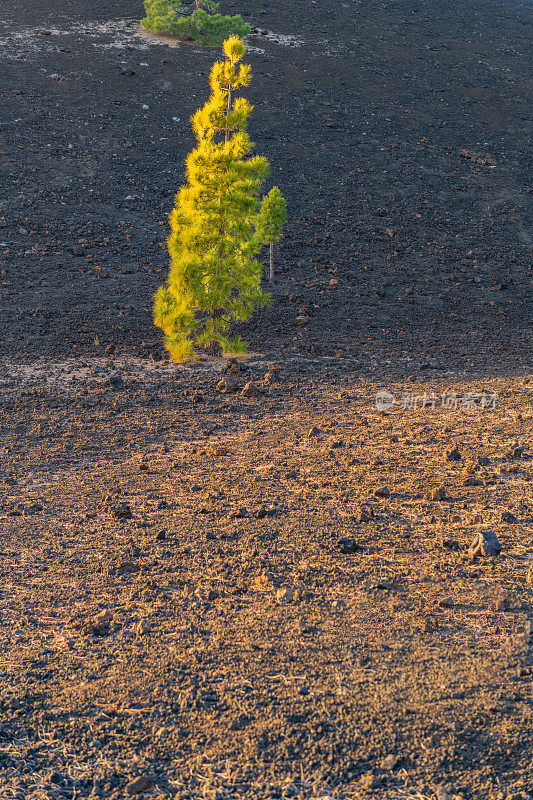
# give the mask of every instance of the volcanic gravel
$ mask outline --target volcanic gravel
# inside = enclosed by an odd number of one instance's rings
[[[258,150],[272,161],[272,179],[287,197],[289,222],[277,255],[278,278],[273,288],[273,303],[239,331],[255,350],[389,358],[416,354],[441,360],[448,366],[497,365],[513,370],[531,362],[532,285],[528,153],[530,104],[527,90],[531,6],[520,1],[447,3],[411,1],[224,3],[226,11],[240,11],[255,28],[249,39],[253,81],[247,93],[254,107],[249,130]],[[184,176],[184,161],[195,142],[188,119],[208,96],[208,73],[220,50],[187,45],[169,46],[139,33],[142,2],[3,2],[0,16],[1,116],[0,298],[2,305],[2,353],[24,360],[43,355],[100,354],[111,343],[129,354],[160,353],[162,337],[151,321],[151,296],[167,275],[166,218]]]

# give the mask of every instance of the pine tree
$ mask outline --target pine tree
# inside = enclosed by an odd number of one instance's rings
[[[140,24],[148,31],[155,34],[165,34],[188,40],[192,40],[201,44],[220,44],[230,35],[244,36],[250,33],[251,27],[240,15],[226,15],[218,13],[219,3],[214,0],[194,0],[194,7],[192,11],[179,0],[143,0],[146,14]]]
[[[262,264],[257,257],[262,247],[280,232],[279,198],[274,204],[268,197],[258,198],[270,168],[265,157],[249,155],[253,147],[246,129],[252,107],[244,97],[234,97],[239,88],[250,86],[251,68],[241,63],[246,47],[238,37],[230,37],[223,44],[225,60],[214,63],[210,76],[211,96],[205,105],[194,114],[192,122],[198,145],[187,157],[186,168],[187,182],[177,193],[174,208],[169,217],[171,232],[167,242],[170,258],[170,270],[166,284],[159,289],[154,298],[154,322],[165,332],[165,346],[174,361],[194,360],[199,347],[213,354],[220,352],[244,352],[248,346],[239,339],[228,339],[231,322],[249,320],[255,308],[265,305],[271,299],[261,289]]]
[[[258,235],[264,244],[269,244],[270,248],[269,261],[269,282],[273,281],[274,273],[273,252],[274,244],[279,241],[282,235],[282,228],[287,218],[285,201],[280,192],[278,187],[273,187],[263,202],[257,228]]]

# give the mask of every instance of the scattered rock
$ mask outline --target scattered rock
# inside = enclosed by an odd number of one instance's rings
[[[269,506],[262,505],[257,508],[253,513],[253,517],[257,519],[262,519],[266,517],[272,517],[276,515],[279,511],[278,507],[271,503]]]
[[[453,598],[449,597],[439,600],[438,603],[439,607],[448,609],[453,608],[455,604]]]
[[[250,382],[246,383],[242,390],[241,395],[244,398],[251,397],[255,397],[259,395],[261,391],[254,383],[250,381]]]
[[[314,426],[308,431],[307,436],[307,438],[313,438],[321,434],[322,432],[320,428],[316,426]]]
[[[241,366],[236,358],[229,358],[226,365],[225,370],[226,374],[231,375],[238,375],[241,371]]]
[[[522,458],[524,451],[524,447],[520,446],[514,446],[505,454],[504,458],[510,461],[516,459]]]
[[[336,546],[336,550],[344,554],[351,554],[359,552],[361,549],[355,539],[351,538],[342,538],[337,541]]]
[[[369,772],[361,776],[359,783],[360,788],[366,791],[370,791],[377,788],[381,782],[381,777],[371,772]]]
[[[355,514],[355,518],[357,522],[364,523],[369,522],[373,518],[374,514],[371,508],[366,506],[362,506],[356,510]]]
[[[504,594],[495,598],[491,604],[491,610],[495,612],[501,612],[509,610],[511,605],[509,597]]]
[[[463,486],[466,487],[471,487],[476,486],[483,485],[483,481],[473,476],[468,476],[463,482]]]
[[[216,386],[217,391],[221,393],[233,393],[238,391],[241,387],[241,383],[239,379],[236,374],[230,374],[227,378],[223,378],[219,380]]]
[[[138,572],[142,569],[139,564],[129,561],[123,561],[118,564],[117,568],[118,572],[125,574],[133,574]]]
[[[228,455],[228,449],[226,445],[220,444],[211,444],[207,451],[207,455],[211,457],[220,457]]]
[[[153,783],[151,778],[147,776],[142,776],[127,784],[126,789],[126,793],[131,796],[138,794],[142,792],[147,791],[153,788]]]
[[[162,529],[156,534],[155,539],[155,540],[159,542],[167,540],[166,539],[166,531]]]
[[[108,384],[113,390],[117,391],[123,389],[125,385],[122,376],[118,373],[114,373],[116,374],[111,375],[108,380]]]
[[[278,603],[283,604],[287,604],[292,603],[295,599],[295,592],[292,588],[286,587],[282,587],[277,590],[276,595],[276,599]]]
[[[85,630],[86,633],[91,633],[96,636],[106,636],[110,631],[110,624],[112,620],[112,613],[107,609],[102,610],[95,618],[91,620]]]
[[[150,633],[152,629],[151,623],[149,619],[141,619],[137,625],[136,630],[138,634],[143,635]]]
[[[231,510],[227,517],[230,519],[239,519],[248,517],[249,515],[248,509],[244,507]]]
[[[488,153],[480,153],[470,150],[462,148],[459,152],[460,156],[466,159],[473,161],[476,165],[485,166],[496,167],[497,162],[494,156]]]
[[[388,487],[387,486],[384,486],[380,487],[374,491],[374,496],[378,498],[386,498],[390,497],[390,491]]]
[[[496,556],[501,552],[501,546],[494,532],[490,531],[487,531],[476,534],[470,547],[469,554],[472,559],[479,556],[489,557]]]
[[[458,461],[462,458],[461,454],[457,448],[456,446],[454,449],[448,450],[445,451],[445,459],[448,461]]]
[[[131,509],[128,503],[122,502],[114,506],[112,510],[112,514],[115,519],[130,519],[133,517]]]
[[[446,499],[446,492],[445,487],[442,485],[432,489],[427,492],[424,497],[428,501],[434,502],[441,501]]]
[[[363,586],[367,591],[380,590],[388,590],[392,588],[390,584],[379,580],[372,579],[368,579],[363,582]]]
[[[501,515],[501,521],[508,524],[513,524],[518,522],[517,517],[515,516],[510,512],[503,512]]]
[[[390,754],[381,762],[380,768],[384,770],[392,771],[396,767],[400,760],[398,756]]]
[[[447,549],[451,550],[453,552],[458,552],[461,550],[461,546],[458,542],[454,540],[447,539],[442,541],[442,546]]]

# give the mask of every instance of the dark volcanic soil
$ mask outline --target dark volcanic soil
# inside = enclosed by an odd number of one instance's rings
[[[256,352],[239,378],[239,393],[223,395],[216,387],[222,362],[204,360],[192,369],[161,362],[161,336],[151,323],[151,294],[167,275],[166,221],[193,139],[187,119],[207,96],[207,76],[217,50],[163,45],[138,33],[139,2],[2,0],[0,15],[0,311],[0,798],[40,800],[174,796],[184,800],[353,800],[372,796],[389,800],[523,800],[533,795],[533,511],[532,308],[526,177],[528,6],[517,2],[344,2],[224,3],[257,26],[250,39],[252,135],[288,202],[290,222],[279,250],[272,305],[240,331]],[[474,535],[493,530],[503,548],[499,555],[473,559],[467,550]],[[391,390],[398,404],[380,414],[375,403],[376,390]],[[250,377],[261,392],[242,397],[240,389]]]
[[[306,352],[396,359],[404,353],[453,365],[495,365],[512,370],[531,358],[532,276],[528,263],[527,174],[529,5],[518,2],[323,2],[242,3],[225,3],[226,10],[238,10],[259,29],[296,38],[284,44],[259,33],[249,38],[254,80],[249,95],[255,106],[250,128],[258,150],[272,160],[272,178],[287,196],[290,220],[279,255],[273,306],[241,331],[256,351],[295,349]],[[0,295],[2,303],[2,352],[23,359],[45,354],[100,353],[111,342],[126,353],[159,352],[161,336],[151,323],[151,295],[167,274],[166,217],[183,177],[184,158],[194,144],[188,118],[207,96],[207,75],[218,51],[185,45],[171,48],[139,38],[136,25],[142,11],[141,2],[19,2],[3,0],[0,13],[1,115]],[[483,165],[460,155],[462,150],[493,157]],[[296,316],[310,317],[306,325],[296,326]]]

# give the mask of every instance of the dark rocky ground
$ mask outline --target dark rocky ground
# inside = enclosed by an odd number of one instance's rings
[[[395,359],[404,354],[452,365],[521,368],[531,357],[532,288],[529,253],[527,172],[530,104],[527,83],[531,16],[529,4],[517,2],[450,3],[410,2],[307,2],[260,3],[244,0],[237,7],[257,28],[295,37],[300,46],[283,45],[258,34],[250,39],[254,79],[249,95],[255,106],[250,128],[258,150],[272,160],[272,177],[287,197],[290,221],[278,255],[279,277],[273,291],[274,303],[242,331],[254,350],[306,352]],[[99,353],[111,342],[127,353],[159,352],[161,339],[151,323],[151,296],[166,274],[166,217],[183,176],[184,157],[194,144],[188,118],[206,98],[208,73],[217,51],[184,45],[174,49],[139,39],[135,23],[142,11],[141,2],[2,2],[0,36],[2,70],[0,180],[5,188],[0,205],[2,331],[2,352],[13,359],[45,354]],[[496,166],[479,165],[459,154],[462,149],[493,156]],[[296,316],[310,317],[306,326],[295,326]]]
[[[189,370],[160,361],[161,337],[151,323],[151,294],[166,275],[166,219],[193,140],[187,118],[204,101],[215,50],[157,44],[138,33],[141,3],[3,1],[0,11],[0,303],[2,327],[0,349],[0,798],[41,800],[172,796],[194,800],[385,798],[389,800],[519,800],[533,795],[532,681],[533,555],[531,321],[527,174],[529,6],[519,3],[347,2],[225,3],[265,32],[250,37],[252,137],[272,162],[272,176],[288,200],[290,219],[279,255],[272,305],[241,330],[255,352],[238,381],[254,380],[259,395],[223,394],[215,388],[224,362],[205,360]],[[467,551],[474,534],[492,530],[502,545],[501,555],[473,560]],[[375,394],[389,389],[400,402],[384,414],[376,411]],[[479,409],[482,394],[498,393],[493,408]],[[458,408],[442,408],[441,398],[456,391]],[[470,391],[478,398],[473,408],[463,407]]]

